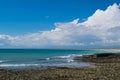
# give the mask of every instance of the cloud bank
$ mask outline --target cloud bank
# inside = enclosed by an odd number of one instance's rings
[[[19,36],[15,36],[0,34],[0,47],[9,47],[34,48],[61,48],[59,47],[66,48],[78,48],[76,47],[83,48],[103,48],[112,47],[114,48],[119,47],[120,49],[120,34],[119,36],[120,30],[120,10],[119,8],[120,6],[115,3],[113,5],[109,6],[106,10],[102,10],[98,9],[92,16],[88,17],[88,18],[86,21],[79,23],[79,19],[75,19],[75,20],[71,22],[59,23],[55,23],[56,28],[49,31],[38,32],[34,33],[27,34]]]

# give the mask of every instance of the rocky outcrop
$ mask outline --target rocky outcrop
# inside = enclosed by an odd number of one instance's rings
[[[120,62],[120,61],[119,57],[120,59],[120,54],[118,53],[100,53],[98,54],[84,55],[81,57],[75,57],[74,60],[78,61],[91,62]]]

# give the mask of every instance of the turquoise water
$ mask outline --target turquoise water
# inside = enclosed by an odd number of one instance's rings
[[[56,66],[64,66],[71,67],[69,66],[77,67],[81,66],[85,65],[83,66],[88,65],[81,62],[82,63],[79,63],[76,62],[72,59],[76,56],[82,56],[84,54],[91,54],[96,53],[107,52],[107,50],[101,50],[103,49],[96,50],[98,49],[90,50],[64,50],[54,49],[56,50],[48,49],[0,49],[0,68],[29,68],[38,67],[36,68],[40,67],[39,68]]]

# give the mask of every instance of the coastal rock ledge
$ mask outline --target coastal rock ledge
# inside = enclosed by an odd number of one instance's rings
[[[89,62],[102,63],[119,63],[120,61],[120,53],[97,53],[99,54],[95,53],[97,54],[85,55],[84,55],[81,57],[77,56],[73,59],[76,61],[80,61]]]

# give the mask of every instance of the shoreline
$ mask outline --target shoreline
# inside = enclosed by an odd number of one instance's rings
[[[94,55],[96,55],[96,54],[93,54],[92,58],[91,56],[87,56],[87,59],[86,56],[84,58],[89,61],[94,63],[97,66],[93,67],[87,67],[73,68],[63,67],[49,68],[42,70],[37,70],[33,69],[27,70],[20,70],[14,71],[10,70],[0,69],[0,80],[29,80],[27,79],[32,80],[120,80],[120,54],[115,55],[110,53],[110,55],[100,57],[104,54],[101,54],[97,55],[98,56],[94,58]]]

